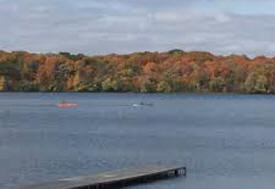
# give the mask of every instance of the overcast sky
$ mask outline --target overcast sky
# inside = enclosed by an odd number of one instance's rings
[[[68,51],[74,53],[97,54],[120,53],[127,53],[135,51],[163,51],[176,48],[187,50],[201,50],[210,51],[217,54],[228,54],[235,53],[253,56],[262,54],[275,56],[275,0],[0,0],[0,49],[7,50],[26,50],[34,52],[51,52]]]

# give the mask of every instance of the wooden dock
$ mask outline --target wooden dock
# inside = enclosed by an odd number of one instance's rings
[[[22,189],[94,189],[121,188],[125,186],[135,185],[142,183],[150,182],[171,177],[181,176],[186,176],[186,167],[146,167],[148,168],[122,170],[110,172],[103,173],[98,175],[90,176],[83,176],[58,180],[54,182],[35,185],[23,187]]]

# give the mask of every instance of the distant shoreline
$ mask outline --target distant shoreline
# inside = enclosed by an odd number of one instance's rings
[[[275,94],[275,58],[271,58],[263,56],[259,56],[252,59],[244,55],[238,55],[224,56],[214,55],[208,52],[187,52],[177,49],[166,52],[140,52],[124,55],[113,54],[102,56],[86,56],[82,54],[74,55],[66,52],[62,52],[58,54],[38,54],[26,52],[10,52],[0,51],[0,91],[11,92],[112,92],[155,93],[192,93],[207,94],[211,93],[234,94]]]
[[[10,93],[14,94],[19,93],[28,93],[39,94],[37,93],[46,94],[107,94],[114,95],[118,94],[125,95],[123,94],[142,95],[218,95],[222,96],[225,95],[229,95],[236,96],[234,95],[249,96],[275,96],[275,93],[246,93],[226,92],[171,92],[167,93],[161,92],[146,92],[148,93],[140,92],[130,92],[132,91],[126,92],[121,91],[123,92],[118,91],[114,92],[94,91],[2,91],[4,90],[0,91],[0,94]]]

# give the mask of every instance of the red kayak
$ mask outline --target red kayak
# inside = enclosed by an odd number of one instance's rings
[[[58,107],[63,108],[73,108],[78,106],[78,104],[76,103],[62,102],[58,104]]]

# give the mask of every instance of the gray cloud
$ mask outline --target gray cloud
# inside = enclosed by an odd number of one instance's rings
[[[235,53],[252,55],[264,54],[269,55],[273,55],[275,50],[275,36],[273,36],[275,15],[263,13],[259,14],[256,8],[253,4],[247,4],[251,9],[250,13],[239,11],[234,11],[235,9],[224,10],[218,1],[214,0],[186,1],[170,0],[169,2],[165,0],[103,0],[99,1],[91,0],[49,0],[45,1],[41,0],[0,0],[0,22],[1,26],[0,35],[0,48],[7,50],[28,50],[36,52],[49,52],[68,51],[76,53],[80,52],[89,54],[126,53],[134,51],[155,50],[167,50],[175,48],[181,48],[185,50],[201,50],[210,51],[220,54],[228,54]],[[230,1],[223,1],[230,7]],[[261,1],[253,0],[249,1],[258,3]],[[212,6],[217,4],[216,8]]]

